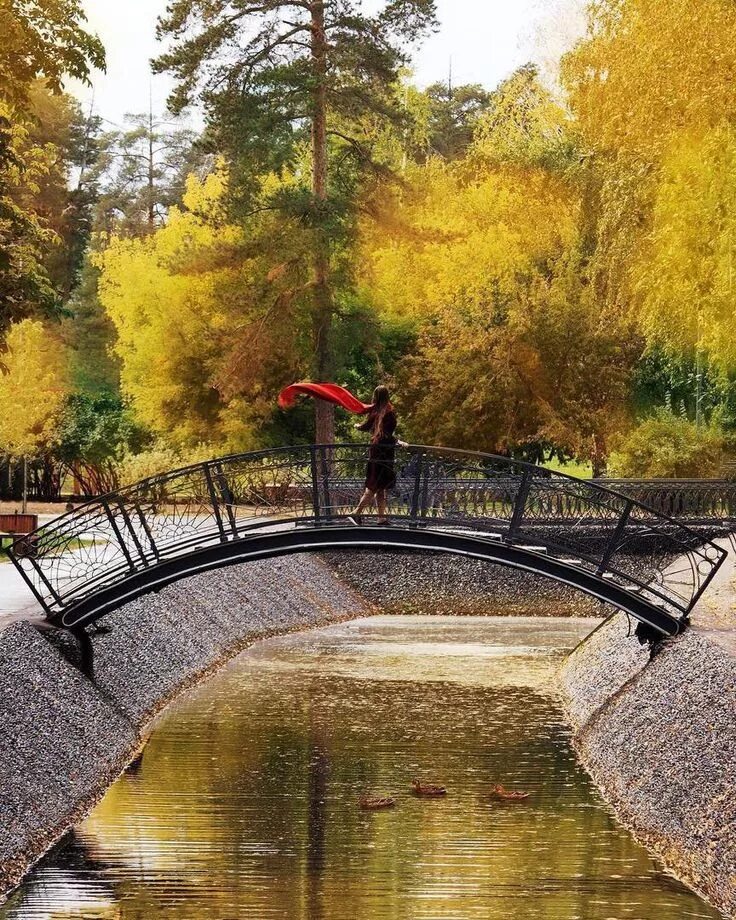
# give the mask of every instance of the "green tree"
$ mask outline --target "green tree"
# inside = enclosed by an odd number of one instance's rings
[[[569,119],[564,110],[540,80],[537,67],[530,63],[518,69],[492,92],[483,112],[477,117],[472,159],[491,164],[508,162],[529,166],[535,165],[554,169],[569,165],[574,152],[569,130]]]
[[[87,82],[91,68],[104,68],[104,50],[100,41],[82,28],[85,19],[80,0],[0,0],[0,188],[0,336],[6,331],[10,323],[39,310],[51,311],[58,302],[58,295],[44,263],[57,236],[29,202],[53,167],[53,150],[28,143],[34,127],[33,90],[40,78],[52,93],[61,94],[63,81],[68,76]]]
[[[65,314],[60,327],[60,337],[68,348],[70,374],[74,391],[90,395],[117,394],[120,388],[120,372],[119,361],[114,352],[116,335],[114,324],[100,301],[99,292],[100,269],[96,263],[102,245],[99,235],[94,235],[84,259],[77,284],[65,306]]]
[[[92,206],[97,190],[81,178],[75,182],[75,174],[80,175],[91,150],[90,127],[77,101],[66,93],[53,94],[45,81],[36,81],[30,92],[32,121],[28,125],[23,155],[27,159],[40,152],[44,155],[46,167],[31,188],[27,185],[19,189],[15,200],[28,212],[34,211],[46,229],[54,234],[53,243],[46,251],[43,262],[55,291],[65,302],[79,280],[81,265],[89,240],[92,226]]]
[[[359,0],[173,0],[159,26],[159,36],[171,40],[171,48],[155,62],[156,70],[173,72],[178,84],[170,103],[175,112],[197,99],[203,102],[209,117],[209,129],[231,156],[234,180],[251,192],[260,190],[260,176],[300,163],[311,179],[279,187],[272,199],[261,197],[254,207],[276,209],[285,217],[311,229],[308,235],[311,277],[302,278],[301,293],[308,297],[311,324],[312,372],[316,378],[330,378],[334,372],[333,318],[337,309],[335,260],[353,221],[356,178],[376,166],[364,133],[354,128],[374,119],[399,121],[405,114],[395,90],[400,68],[407,60],[404,48],[435,25],[435,0],[387,0],[373,16],[365,13]],[[326,403],[316,402],[316,438],[326,443],[334,439],[334,410]]]
[[[86,20],[81,0],[0,0],[0,33],[4,37],[0,46],[0,98],[19,112],[27,111],[30,87],[37,78],[44,78],[53,93],[62,93],[64,78],[71,77],[87,83],[91,67],[104,69],[105,63],[104,49],[99,39],[85,31],[83,24]]]
[[[57,295],[43,264],[54,238],[52,233],[45,228],[35,211],[24,208],[16,199],[33,192],[48,168],[41,151],[24,156],[22,152],[26,145],[28,133],[25,127],[12,122],[9,110],[0,103],[0,338],[0,353],[4,348],[3,339],[10,325],[35,312],[51,313],[57,305]]]
[[[652,416],[641,421],[635,428],[620,439],[612,459],[612,470],[615,475],[634,478],[712,478],[720,475],[724,457],[728,443],[722,431],[712,426],[702,427],[665,409],[661,409]]]
[[[55,418],[55,431],[51,451],[55,459],[71,471],[79,484],[83,494],[92,495],[108,492],[118,487],[118,465],[126,453],[139,451],[151,441],[149,435],[134,419],[131,412],[118,397],[110,395],[91,396],[77,393],[68,396]]]
[[[127,115],[123,129],[105,133],[99,140],[99,153],[91,178],[99,190],[96,207],[95,228],[104,233],[137,236],[152,232],[164,223],[170,208],[181,203],[188,175],[203,173],[202,163],[211,165],[210,160],[197,146],[197,132],[187,126],[151,113]]]
[[[473,140],[478,117],[487,109],[492,95],[479,84],[467,84],[454,87],[449,83],[436,83],[429,86],[425,91],[429,104],[427,152],[431,155],[441,156],[444,160],[455,160],[464,155]]]

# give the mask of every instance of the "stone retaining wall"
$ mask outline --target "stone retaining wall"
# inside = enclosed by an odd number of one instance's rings
[[[544,616],[598,617],[610,615],[612,609],[576,589],[542,576],[472,558],[441,553],[403,552],[383,552],[377,565],[375,553],[357,551],[350,553],[327,553],[323,556],[344,581],[387,614],[523,615]]]
[[[736,660],[722,647],[694,629],[664,644],[654,659],[629,638],[627,618],[619,614],[582,643],[565,664],[561,677],[568,714],[574,727],[578,755],[621,820],[679,876],[730,917],[736,916]]]

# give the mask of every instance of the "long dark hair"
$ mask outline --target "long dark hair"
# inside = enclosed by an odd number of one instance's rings
[[[378,443],[383,439],[385,431],[384,429],[385,417],[388,412],[392,410],[389,391],[387,387],[383,385],[376,387],[373,395],[372,420],[372,439],[373,443]]]

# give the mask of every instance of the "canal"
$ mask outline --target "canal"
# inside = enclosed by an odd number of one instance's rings
[[[510,920],[680,920],[721,916],[662,870],[611,816],[584,772],[577,766],[554,684],[561,657],[591,629],[590,621],[515,618],[377,617],[261,642],[176,703],[156,721],[143,755],[110,789],[92,814],[38,865],[0,911],[2,919],[114,918],[118,920],[269,920]],[[446,785],[446,798],[415,798],[409,787],[413,779]],[[497,802],[488,794],[494,782],[531,794],[524,802]],[[359,798],[365,795],[395,796],[396,807],[379,813],[360,809]]]

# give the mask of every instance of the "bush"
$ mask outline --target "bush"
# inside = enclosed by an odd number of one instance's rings
[[[721,472],[727,441],[724,432],[715,426],[697,427],[693,422],[677,416],[666,410],[662,410],[653,416],[642,421],[615,446],[609,462],[609,475],[627,478],[716,478]]]
[[[89,495],[103,494],[116,489],[119,483],[118,468],[121,458],[130,453],[139,452],[151,442],[150,434],[136,422],[132,411],[117,395],[74,393],[67,397],[55,420],[55,437],[51,449],[52,456],[71,470],[83,493]]]

